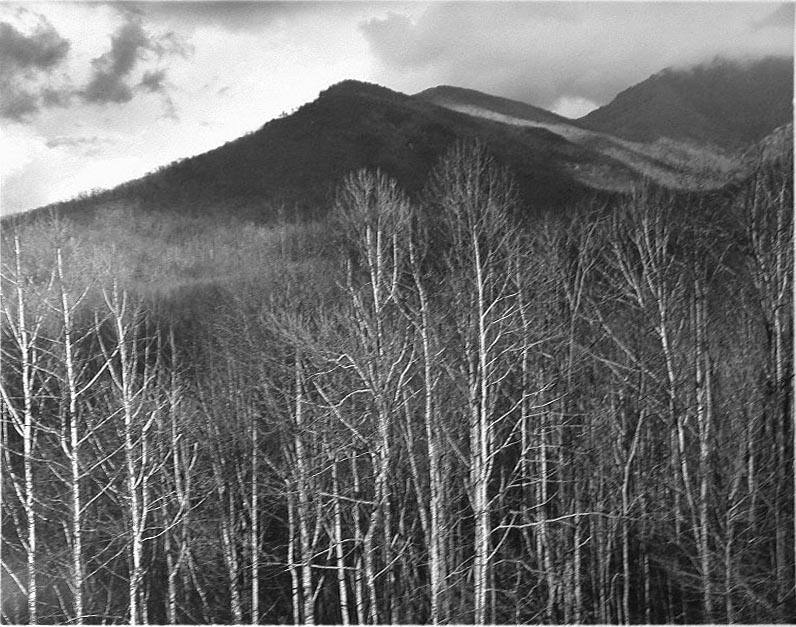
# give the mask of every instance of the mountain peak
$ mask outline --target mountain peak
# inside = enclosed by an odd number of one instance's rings
[[[485,94],[476,90],[462,87],[444,84],[428,88],[413,95],[417,97],[428,99],[432,97],[456,97],[466,95],[475,95],[484,96]]]
[[[268,122],[258,130],[208,152],[173,163],[139,179],[63,207],[67,211],[80,210],[87,216],[100,207],[116,201],[151,209],[199,214],[219,208],[247,219],[270,219],[278,206],[292,207],[297,214],[308,218],[326,212],[336,188],[347,173],[363,168],[379,169],[397,179],[408,193],[419,193],[438,159],[457,141],[480,139],[500,162],[516,173],[520,194],[531,206],[559,207],[587,194],[626,187],[633,174],[619,164],[600,162],[599,155],[581,149],[544,129],[522,129],[466,115],[375,84],[346,79],[327,88],[313,101],[305,104],[291,114]],[[601,167],[603,175],[599,177],[588,175]]]
[[[588,194],[624,191],[643,175],[665,185],[688,187],[694,181],[714,184],[704,164],[707,154],[722,178],[732,166],[724,153],[705,144],[743,150],[792,120],[792,60],[769,59],[742,67],[720,59],[693,71],[670,68],[619,94],[613,102],[576,122],[529,104],[452,85],[439,85],[411,96],[371,83],[350,79],[333,84],[293,113],[266,123],[261,129],[201,155],[177,161],[143,177],[85,199],[63,204],[63,209],[87,214],[109,203],[202,213],[219,207],[254,219],[269,218],[277,206],[292,206],[309,216],[326,210],[338,184],[348,172],[361,168],[378,168],[396,178],[410,194],[420,191],[435,163],[455,141],[479,139],[500,162],[514,170],[522,198],[532,207],[559,207]],[[755,151],[774,154],[793,138],[786,128],[762,143]],[[628,145],[624,138],[651,145]],[[676,141],[657,145],[665,137]],[[688,169],[697,161],[700,171]]]
[[[581,118],[578,122],[588,129],[612,134],[632,141],[649,142],[667,138],[703,144],[708,143],[729,150],[741,149],[760,140],[774,129],[791,121],[793,117],[793,57],[770,57],[737,61],[723,57],[716,57],[710,61],[685,68],[669,67],[617,95],[613,101]]]
[[[395,95],[399,93],[377,84],[353,79],[346,79],[332,85],[320,92],[319,97],[336,94],[354,94],[376,96],[384,96]]]

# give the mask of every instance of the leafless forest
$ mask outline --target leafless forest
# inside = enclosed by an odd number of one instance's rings
[[[194,300],[190,325],[155,296],[111,270],[122,251],[112,239],[89,245],[78,227],[63,218],[5,229],[2,260],[2,621],[18,623],[594,623],[791,622],[796,619],[794,517],[792,160],[762,163],[750,178],[716,194],[674,194],[648,184],[613,202],[584,202],[566,212],[525,212],[510,176],[480,148],[461,143],[439,162],[423,193],[410,198],[383,173],[359,171],[341,183],[328,218],[313,225],[273,226],[274,247],[248,290],[234,288]]]

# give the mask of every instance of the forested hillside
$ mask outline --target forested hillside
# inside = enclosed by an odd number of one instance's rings
[[[529,213],[514,178],[479,145],[459,141],[410,195],[384,171],[357,170],[338,183],[331,213],[312,222],[282,218],[263,225],[240,218],[215,223],[206,214],[175,217],[108,208],[90,228],[65,216],[11,225],[3,231],[2,286],[2,621],[16,623],[469,623],[792,622],[794,618],[793,237],[793,151],[760,162],[753,175],[724,194],[683,196],[641,183],[625,196],[570,205],[568,211]]]
[[[376,85],[349,80],[333,85],[319,94],[317,99],[251,133],[206,153],[174,162],[143,177],[115,187],[18,216],[19,220],[54,212],[90,222],[114,202],[158,213],[267,222],[274,219],[282,208],[311,220],[324,215],[337,184],[348,172],[361,168],[380,169],[398,180],[408,193],[418,193],[425,183],[428,173],[450,145],[458,140],[483,141],[497,158],[514,169],[520,196],[527,208],[560,208],[585,196],[627,191],[645,172],[542,128],[521,128],[464,114]]]
[[[588,114],[577,121],[583,127],[612,134],[633,141],[650,142],[663,137],[717,146],[731,150],[743,149],[750,144],[759,141],[778,127],[793,121],[793,61],[792,57],[767,57],[755,60],[739,61],[717,58],[711,62],[688,68],[668,68],[618,94],[610,103]]]

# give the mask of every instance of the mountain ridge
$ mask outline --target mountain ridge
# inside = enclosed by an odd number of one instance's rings
[[[793,120],[793,57],[770,56],[761,59],[739,62],[721,58],[685,69],[667,68],[620,92],[612,101],[576,120],[582,127],[611,134],[633,141],[650,142],[663,137],[672,139],[714,144],[722,149],[741,150],[760,140],[777,127]]]
[[[497,99],[473,90],[445,90],[444,97],[437,97],[433,92],[430,97],[440,106],[475,117],[514,126],[547,130],[585,149],[597,152],[604,158],[618,161],[638,174],[674,189],[693,189],[707,186],[713,188],[722,186],[739,166],[738,160],[728,152],[718,148],[705,149],[696,144],[662,137],[652,142],[635,142],[606,133],[590,130],[573,121],[554,114],[540,115],[538,108],[518,102],[505,99]]]
[[[105,203],[124,203],[158,210],[213,211],[266,220],[287,207],[307,217],[323,211],[346,173],[361,168],[379,168],[393,176],[411,193],[420,192],[433,165],[456,140],[480,140],[516,177],[524,199],[531,205],[557,207],[588,195],[628,191],[635,181],[646,178],[673,189],[717,189],[742,172],[742,165],[774,129],[789,110],[792,125],[792,99],[782,106],[784,88],[774,80],[790,67],[792,93],[792,58],[772,58],[746,65],[719,62],[685,71],[668,68],[621,92],[612,102],[578,120],[570,120],[539,107],[461,87],[439,85],[410,96],[376,84],[348,79],[332,85],[289,115],[269,121],[255,131],[202,154],[176,161],[144,176],[88,197],[54,204],[17,215],[38,215],[56,210],[75,216],[94,214]],[[749,92],[750,86],[769,85],[754,96],[740,96],[735,118],[742,121],[749,117],[747,110],[766,94],[775,94],[773,112],[757,116],[755,124],[730,141],[720,123],[704,113],[706,104],[732,91],[733,77],[767,68],[760,76],[737,80]],[[766,152],[792,145],[792,130],[768,141]],[[684,97],[683,89],[710,78],[692,97]],[[649,116],[660,109],[667,113],[656,127]],[[625,129],[600,130],[624,122]],[[743,137],[754,137],[754,142],[744,143]]]
[[[414,94],[414,98],[420,98],[441,106],[447,106],[467,104],[489,109],[498,113],[527,120],[548,123],[566,123],[575,124],[575,121],[542,108],[523,102],[489,94],[472,89],[446,85],[439,85]]]
[[[627,189],[635,174],[619,162],[608,160],[542,128],[519,129],[493,121],[480,120],[374,84],[347,80],[324,89],[314,101],[304,104],[291,115],[270,121],[258,130],[205,153],[164,166],[157,171],[82,201],[57,204],[66,211],[92,210],[89,205],[105,202],[136,201],[150,207],[171,205],[193,211],[202,204],[215,204],[255,218],[263,217],[278,204],[301,205],[300,211],[307,215],[328,202],[345,174],[362,167],[379,168],[396,178],[412,194],[420,191],[435,163],[456,140],[482,140],[499,161],[513,170],[526,202],[536,205],[560,206],[589,193]]]

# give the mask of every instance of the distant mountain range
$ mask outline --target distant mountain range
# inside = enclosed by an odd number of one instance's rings
[[[458,87],[440,86],[409,96],[367,83],[347,81],[332,86],[291,115],[268,122],[261,129],[204,154],[176,162],[146,176],[87,198],[56,205],[73,217],[90,216],[110,202],[163,210],[233,213],[246,218],[267,219],[282,207],[311,216],[323,212],[344,174],[361,167],[379,168],[396,177],[411,194],[421,190],[434,163],[456,139],[481,139],[498,160],[512,169],[526,203],[538,207],[558,207],[590,194],[610,194],[624,191],[643,178],[678,189],[717,189],[742,172],[750,154],[792,149],[793,91],[793,58],[770,58],[751,63],[720,61],[686,70],[665,70],[619,94],[612,102],[576,121],[530,105]]]

